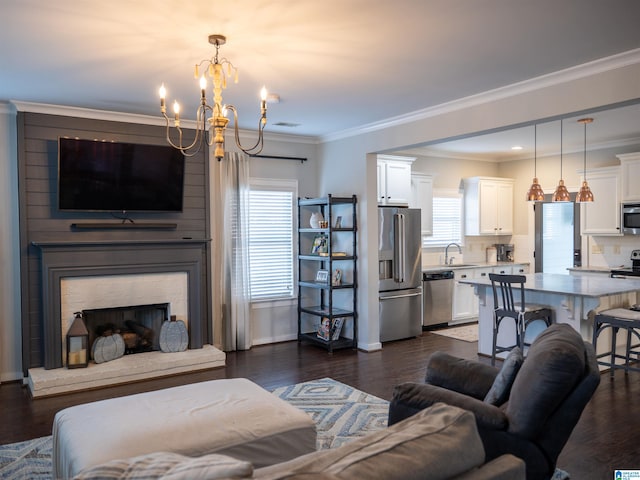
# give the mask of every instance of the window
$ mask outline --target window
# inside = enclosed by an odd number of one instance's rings
[[[297,181],[251,179],[249,197],[249,252],[250,292],[252,301],[290,298],[294,297],[294,222],[295,200],[297,196]]]
[[[462,245],[462,209],[463,201],[462,196],[458,191],[435,190],[433,196],[433,236],[423,236],[423,248],[434,247],[442,247],[452,242]]]

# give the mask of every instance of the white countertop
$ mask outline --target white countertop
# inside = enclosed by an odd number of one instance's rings
[[[526,262],[498,262],[494,263],[478,262],[472,262],[474,263],[464,264],[440,265],[427,265],[422,267],[422,272],[428,272],[448,270],[467,269],[476,268],[497,267],[506,266],[527,265],[530,263]]]
[[[583,272],[588,272],[608,274],[614,269],[624,268],[624,266],[620,265],[622,266],[614,267],[587,266],[575,267],[571,267],[567,268],[568,271]]]
[[[636,280],[627,278],[625,279],[594,276],[577,276],[566,274],[555,274],[535,273],[526,275],[525,289],[528,291],[535,291],[589,297],[599,297],[640,291],[640,279]],[[488,277],[483,277],[474,279],[462,279],[458,282],[473,285],[490,286],[491,283]]]

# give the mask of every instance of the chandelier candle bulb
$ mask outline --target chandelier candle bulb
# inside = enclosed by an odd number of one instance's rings
[[[203,100],[206,99],[206,92],[207,82],[205,76],[203,75],[200,79],[201,96]]]
[[[161,111],[162,113],[166,113],[165,99],[166,95],[166,89],[163,84],[162,84],[159,90],[160,102]]]
[[[176,101],[174,101],[173,108],[174,112],[174,116],[175,120],[174,120],[176,128],[178,125],[179,127],[180,117],[180,106],[178,102]]]

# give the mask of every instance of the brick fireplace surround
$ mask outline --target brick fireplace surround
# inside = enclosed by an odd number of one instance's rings
[[[188,240],[162,241],[71,242],[33,243],[40,251],[42,287],[42,302],[44,333],[44,367],[29,369],[28,384],[34,397],[44,396],[196,370],[225,366],[225,354],[212,346],[204,344],[207,329],[204,323],[207,318],[203,300],[204,288],[202,284],[205,241]],[[176,288],[178,292],[174,299],[148,298],[154,301],[173,301],[176,311],[189,325],[189,347],[187,351],[174,353],[150,352],[128,355],[117,360],[97,365],[92,363],[89,368],[69,370],[63,367],[64,339],[70,319],[61,317],[63,312],[68,318],[70,306],[64,306],[68,288],[64,283],[71,284],[87,278],[89,285],[99,285],[109,278],[123,281],[126,286],[139,279],[142,283],[135,300],[140,301],[140,291],[150,290],[142,280],[172,282],[178,279],[187,284]],[[86,308],[91,308],[104,300],[88,300]],[[112,303],[118,300],[106,300]]]

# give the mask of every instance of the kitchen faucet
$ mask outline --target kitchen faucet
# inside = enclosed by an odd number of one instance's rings
[[[453,245],[455,245],[458,249],[459,253],[462,254],[462,251],[460,245],[456,243],[449,243],[445,248],[445,255],[444,264],[447,265],[449,264],[448,253],[448,248]],[[452,256],[451,261],[453,261],[453,257]]]

